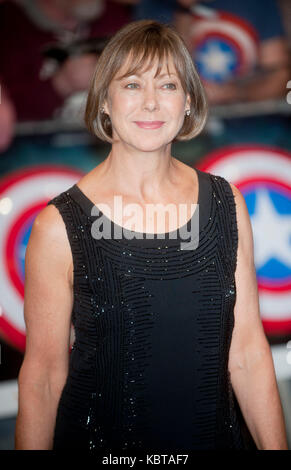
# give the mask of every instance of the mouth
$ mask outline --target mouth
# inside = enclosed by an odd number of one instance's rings
[[[164,123],[164,121],[135,121],[133,122],[141,128],[148,129],[156,129],[161,127]]]

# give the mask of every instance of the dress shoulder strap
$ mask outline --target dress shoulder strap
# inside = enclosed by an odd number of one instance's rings
[[[85,255],[83,247],[84,244],[82,238],[82,231],[84,232],[83,226],[86,221],[82,218],[83,215],[78,206],[71,197],[67,189],[49,201],[48,201],[47,205],[53,204],[58,210],[65,224],[67,236],[69,241],[73,260],[74,276],[74,286],[76,277],[78,277],[80,273],[83,273],[86,266],[86,262],[84,259]]]
[[[216,209],[219,219],[219,225],[218,229],[221,233],[220,236],[226,259],[227,259],[232,272],[234,273],[236,269],[237,261],[238,237],[237,215],[235,198],[230,184],[228,180],[222,176],[211,174],[210,175],[213,191],[213,198],[216,205]]]

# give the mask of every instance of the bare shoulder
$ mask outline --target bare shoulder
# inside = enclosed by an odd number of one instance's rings
[[[64,222],[60,213],[56,207],[52,204],[47,206],[39,212],[35,219],[33,223],[32,228],[30,239],[33,239],[34,243],[54,243],[55,249],[62,245],[64,249],[67,244],[67,239],[66,228]]]
[[[34,221],[31,232],[28,244],[26,257],[33,258],[40,258],[44,261],[47,260],[48,266],[54,262],[54,267],[65,270],[70,281],[70,277],[72,268],[72,256],[65,224],[61,215],[56,207],[52,204],[47,206],[39,212]]]

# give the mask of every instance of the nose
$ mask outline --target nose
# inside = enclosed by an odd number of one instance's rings
[[[153,86],[149,86],[144,88],[143,101],[143,109],[145,110],[152,111],[150,112],[155,111],[159,109],[159,104],[158,99],[155,88]]]

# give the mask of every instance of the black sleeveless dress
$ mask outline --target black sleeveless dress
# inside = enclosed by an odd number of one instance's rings
[[[212,449],[251,449],[255,446],[241,413],[231,385],[231,379],[228,369],[228,357],[234,321],[233,311],[236,297],[235,277],[238,239],[235,201],[230,185],[224,178],[197,169],[199,185],[199,243],[195,249],[181,249],[181,238],[172,238],[173,232],[151,238],[128,238],[129,230],[125,230],[126,236],[114,239],[92,237],[91,229],[100,215],[90,214],[94,205],[76,184],[47,202],[57,207],[64,221],[73,256],[74,270],[74,299],[72,318],[76,338],[71,351],[68,377],[59,402],[55,428],[53,449],[86,449],[94,451],[184,451]],[[107,218],[113,234],[116,224]],[[184,228],[189,228],[196,211]]]

